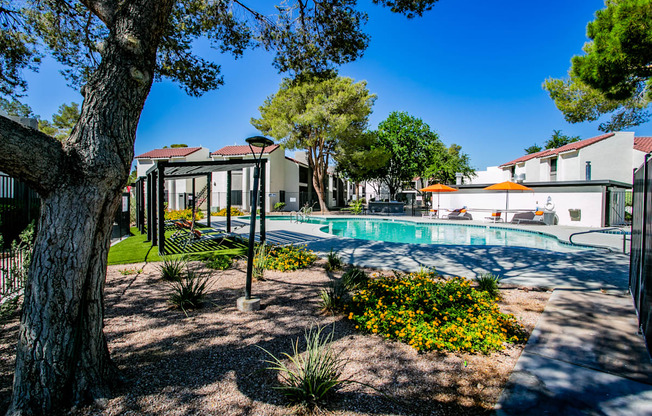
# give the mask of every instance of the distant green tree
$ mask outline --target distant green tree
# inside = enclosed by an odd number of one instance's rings
[[[0,109],[6,113],[11,116],[22,117],[35,117],[35,116],[31,108],[26,104],[22,103],[16,99],[9,100],[4,98],[0,97]]]
[[[527,153],[525,154],[530,154],[537,153],[543,150],[542,147],[535,144],[523,150]]]
[[[335,156],[337,171],[344,177],[357,184],[369,180],[374,179],[378,174],[377,172],[385,166],[391,156],[388,150],[381,146],[378,139],[377,133],[372,131],[368,131],[357,136],[349,138],[351,140],[340,141]],[[356,197],[359,188],[356,185]]]
[[[343,77],[324,79],[314,77],[309,79],[305,78],[299,81],[287,79],[283,81],[278,92],[265,100],[264,104],[259,108],[261,115],[259,119],[252,118],[251,122],[259,131],[280,141],[286,149],[306,149],[308,157],[308,163],[313,173],[313,183],[322,211],[328,211],[325,199],[325,182],[329,165],[336,153],[341,141],[354,140],[365,130],[375,95],[369,93],[364,81],[354,83],[352,79]]]
[[[80,112],[79,105],[73,101],[70,105],[63,104],[59,107],[58,112],[52,116],[52,121],[44,120],[39,120],[39,130],[55,138],[60,141],[67,139],[70,135],[73,129],[80,117]]]
[[[475,176],[475,171],[470,165],[470,160],[468,155],[462,152],[461,146],[452,143],[445,151],[436,154],[424,173],[424,178],[427,178],[430,183],[434,182],[451,184],[456,182],[456,174],[461,173],[463,178],[470,178]]]
[[[186,148],[189,146],[186,144],[172,144],[171,143],[170,148]]]
[[[569,122],[593,121],[605,114],[610,114],[611,118],[608,122],[600,124],[599,129],[606,132],[642,124],[650,119],[650,113],[646,111],[651,99],[650,87],[652,56],[652,2],[645,0],[607,0],[605,9],[596,12],[596,19],[587,25],[587,36],[592,40],[584,45],[584,55],[573,57],[569,80],[548,79],[543,85]]]
[[[391,198],[395,199],[400,189],[418,177],[425,177],[433,165],[433,161],[442,161],[447,150],[435,132],[431,131],[430,126],[421,119],[410,115],[405,112],[391,112],[387,119],[379,123],[377,134],[380,144],[390,155],[386,165],[376,171],[376,179],[387,186]]]
[[[570,143],[576,142],[580,140],[580,136],[569,136],[562,134],[561,130],[553,130],[553,133],[550,139],[546,141],[544,145],[546,149],[552,149],[560,147]]]

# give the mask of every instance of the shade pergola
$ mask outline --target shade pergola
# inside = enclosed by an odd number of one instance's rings
[[[508,199],[509,191],[532,191],[534,190],[518,183],[513,182],[509,181],[499,183],[483,188],[485,190],[502,190],[506,191],[506,206],[505,210],[507,216],[508,204]]]
[[[438,197],[437,214],[437,218],[439,218],[439,194],[443,192],[455,192],[458,190],[456,189],[443,184],[435,184],[419,190],[422,192],[430,192],[437,193]]]
[[[207,226],[211,225],[210,213],[212,176],[212,172],[227,172],[227,193],[226,226],[227,232],[231,232],[231,171],[255,166],[255,162],[251,160],[229,160],[227,161],[211,161],[177,162],[160,161],[146,172],[146,186],[141,178],[137,183],[136,203],[137,207],[137,226],[144,234],[145,210],[147,218],[147,241],[151,241],[153,246],[159,245],[159,254],[165,254],[164,199],[165,180],[185,179],[203,177],[207,177],[207,201],[208,205]],[[265,198],[260,198],[260,239],[262,243],[265,239]],[[262,159],[261,164],[261,193],[265,195],[265,171],[266,159]],[[256,207],[251,207],[252,215],[256,215]],[[144,205],[144,193],[147,192],[146,207]],[[193,194],[195,193],[193,180]]]

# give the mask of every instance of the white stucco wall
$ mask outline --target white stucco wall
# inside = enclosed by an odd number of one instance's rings
[[[466,179],[464,183],[473,184],[490,184],[497,183],[505,181],[510,180],[510,174],[508,170],[504,170],[497,166],[489,166],[486,170],[482,171],[476,171],[476,176],[470,179],[471,180]]]
[[[284,209],[286,211],[299,211],[299,172],[300,166],[299,164],[286,159],[285,168],[285,184],[283,189],[286,191],[285,201],[286,205]]]
[[[534,188],[535,192],[509,192],[509,210],[531,210],[542,209],[546,204],[548,197],[550,197],[555,206],[555,210],[559,225],[594,227],[601,227],[603,219],[603,205],[604,207],[602,188],[598,186],[581,186],[576,187],[564,187],[563,191],[552,187]],[[487,191],[479,189],[462,189],[457,192],[445,193],[440,193],[440,211],[450,210],[466,206],[468,211],[473,215],[474,220],[481,220],[490,215],[490,212],[477,210],[505,209],[506,195],[505,191]],[[572,221],[569,209],[581,209],[581,221]],[[437,207],[437,195],[433,195],[434,206]],[[508,221],[514,214],[508,213]]]
[[[632,171],[631,171],[633,152],[634,136],[634,132],[618,132],[613,136],[581,149],[579,153],[579,164],[581,179],[585,179],[585,168],[587,160],[591,162],[591,180],[607,179],[632,184]]]

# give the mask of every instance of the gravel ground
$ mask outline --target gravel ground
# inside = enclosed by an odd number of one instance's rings
[[[321,314],[318,309],[318,291],[335,275],[324,272],[322,260],[311,268],[295,272],[266,272],[264,281],[254,281],[253,294],[262,297],[262,311],[249,314],[241,313],[234,307],[244,285],[246,265],[241,261],[228,271],[211,271],[209,301],[204,308],[186,314],[171,308],[167,301],[169,289],[158,277],[156,264],[120,266],[110,266],[107,274],[105,331],[113,358],[127,380],[103,408],[91,406],[73,410],[72,415],[282,415],[305,413],[305,409],[288,407],[281,395],[272,388],[277,382],[276,374],[263,370],[266,355],[257,345],[277,355],[291,351],[293,341],[303,337],[305,329],[314,324],[335,328],[335,347],[348,360],[343,376],[365,384],[349,384],[340,389],[324,413],[335,415],[472,415],[489,413],[498,397],[523,348],[521,344],[490,355],[440,353],[419,353],[405,344],[385,340],[378,336],[359,334],[344,317]],[[523,288],[503,288],[501,307],[504,312],[514,313],[528,332],[532,331],[551,293]],[[18,317],[16,313],[0,324],[0,415],[6,411],[12,383]],[[123,275],[122,270],[141,268],[140,274]],[[377,389],[393,399],[383,397]]]

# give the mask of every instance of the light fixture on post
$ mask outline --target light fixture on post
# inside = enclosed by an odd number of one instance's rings
[[[255,240],[255,232],[256,214],[258,203],[260,168],[262,158],[265,148],[272,145],[274,141],[262,136],[255,136],[245,139],[249,145],[254,159],[253,192],[251,198],[251,206],[250,225],[247,267],[245,291],[245,296],[237,299],[237,306],[240,311],[247,312],[255,311],[260,309],[260,299],[251,297],[251,290],[253,270],[253,263]],[[260,153],[255,152],[253,147],[260,148]]]

